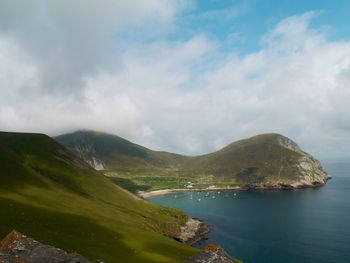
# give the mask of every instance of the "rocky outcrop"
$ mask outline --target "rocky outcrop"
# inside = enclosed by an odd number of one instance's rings
[[[93,145],[87,144],[85,145],[81,144],[77,144],[74,149],[77,155],[83,160],[96,170],[98,171],[105,170],[105,166],[103,162],[96,157],[95,149],[94,149]]]
[[[292,164],[298,172],[298,180],[289,185],[293,188],[300,188],[320,186],[325,184],[331,177],[323,168],[321,165],[321,163],[309,154],[301,150],[301,148],[294,142],[290,139],[284,136],[279,135],[279,142],[282,147],[289,149],[300,155],[296,163]]]
[[[63,263],[61,262],[70,263],[90,263],[90,261],[78,254],[74,253],[69,254],[62,250],[48,245],[45,245],[30,238],[18,232],[13,231],[6,236],[0,243],[0,263]],[[95,261],[96,263],[101,261]]]
[[[206,246],[202,251],[186,260],[184,263],[242,263],[242,261],[233,258],[227,253],[219,246],[218,245],[209,243]]]
[[[197,218],[190,218],[186,223],[186,225],[181,227],[181,231],[179,236],[176,239],[181,242],[191,245],[192,245],[206,238],[206,236],[210,231],[210,227],[201,220]]]
[[[237,191],[252,191],[257,190],[255,191],[274,190],[295,190],[309,188],[315,188],[323,186],[326,182],[322,183],[315,181],[316,182],[302,181],[304,180],[290,184],[281,182],[273,183],[269,183],[247,184],[243,185],[236,190]]]
[[[282,135],[277,135],[278,141],[281,146],[289,149],[295,152],[302,153],[304,153],[303,152],[299,146],[293,141],[287,137]]]

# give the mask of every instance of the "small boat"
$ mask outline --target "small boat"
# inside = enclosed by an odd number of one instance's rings
[[[210,195],[208,191],[205,195],[205,197],[210,197],[208,196]]]
[[[212,197],[214,200],[216,198],[214,194]]]
[[[236,196],[236,193],[234,193],[234,196]]]
[[[202,199],[198,198],[198,202],[202,201],[200,200]]]

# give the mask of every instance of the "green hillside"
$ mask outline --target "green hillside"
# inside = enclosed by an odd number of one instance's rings
[[[278,134],[263,134],[247,139],[235,142],[216,152],[200,156],[194,157],[188,160],[183,164],[182,169],[186,171],[194,171],[198,173],[211,174],[218,177],[229,180],[237,184],[249,184],[271,182],[279,180],[286,183],[295,180],[299,174],[295,165],[302,156],[302,153],[296,152],[280,145],[278,139]]]
[[[163,235],[174,236],[179,232],[179,227],[188,217],[179,210],[156,206],[139,199],[112,183],[110,179],[92,169],[88,165],[65,148],[47,136],[40,134],[28,134],[0,132],[0,163],[1,167],[0,180],[0,236],[4,236],[13,229],[24,233],[44,243],[58,247],[68,251],[75,251],[91,259],[101,259],[107,262],[181,262],[197,250]]]
[[[222,187],[250,186],[267,187],[280,187],[284,186],[297,187],[311,187],[324,184],[329,177],[317,160],[300,149],[298,145],[288,138],[278,134],[263,134],[235,142],[218,151],[204,155],[191,157],[162,152],[157,152],[132,143],[117,136],[88,131],[81,131],[64,135],[55,138],[60,142],[75,151],[95,168],[95,163],[102,163],[106,174],[110,176],[116,183],[132,191],[168,188],[183,188],[189,181],[197,188],[205,188],[211,185]]]
[[[62,135],[55,138],[55,140],[69,148],[74,149],[79,156],[90,164],[100,163],[109,169],[119,169],[123,168],[127,169],[158,168],[158,167],[163,168],[176,167],[183,157],[180,155],[164,152],[153,151],[142,146],[133,143],[118,136],[108,134],[100,132],[90,131],[78,131],[73,133]]]

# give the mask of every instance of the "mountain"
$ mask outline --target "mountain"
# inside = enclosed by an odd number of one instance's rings
[[[323,184],[329,179],[329,175],[323,169],[319,161],[306,152],[302,151],[298,145],[290,139],[279,134],[263,134],[235,142],[216,152],[205,155],[194,157],[184,163],[184,170],[195,170],[195,171],[233,179],[238,185],[250,184],[263,187],[277,187],[289,186],[293,187],[314,186]]]
[[[93,169],[69,150],[46,135],[40,134],[33,134],[0,132],[0,236],[4,236],[12,230],[17,230],[43,243],[57,247],[69,252],[74,251],[91,259],[100,259],[106,262],[181,262],[198,250],[176,241],[169,237],[176,237],[180,234],[181,226],[185,225],[187,217],[184,213],[176,209],[156,206],[136,197],[113,183],[110,179]]]
[[[105,133],[93,131],[76,131],[76,132],[55,137],[58,142],[75,151],[75,153],[97,170],[114,169],[119,169],[123,168],[127,169],[134,168],[155,168],[159,167],[164,168],[176,166],[183,158],[181,155],[164,152],[153,151],[142,146],[133,143],[118,136],[112,135]]]
[[[312,187],[322,185],[331,177],[324,170],[318,160],[300,149],[298,145],[290,139],[280,134],[263,134],[235,142],[218,151],[200,156],[185,156],[164,152],[156,152],[113,135],[90,131],[79,131],[54,138],[74,151],[95,168],[101,168],[101,166],[96,167],[96,163],[103,165],[103,169],[110,175],[129,179],[135,184],[139,183],[150,184],[151,189],[171,187],[183,187],[184,182],[191,181],[196,186],[208,186],[213,184],[221,186],[239,186],[249,188],[289,188]],[[172,185],[164,181],[162,185],[158,182],[164,177],[168,182],[177,179],[177,184]],[[116,181],[122,183],[121,178]]]

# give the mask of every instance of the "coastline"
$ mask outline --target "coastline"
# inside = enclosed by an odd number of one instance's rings
[[[242,191],[241,187],[233,187],[229,188],[197,188],[189,189],[185,188],[169,189],[154,190],[149,192],[145,192],[139,193],[137,195],[142,198],[147,198],[155,196],[168,194],[172,193],[187,192],[206,192],[225,191]]]
[[[240,186],[233,187],[198,188],[186,189],[188,188],[166,189],[155,190],[147,192],[141,192],[136,195],[144,199],[155,196],[169,194],[173,193],[190,192],[215,192],[219,191],[224,192],[232,192],[249,191],[253,191],[286,190],[297,190],[309,188],[317,188],[325,185],[328,180],[332,179],[332,177],[327,177],[324,182],[299,182],[291,184],[278,183],[274,184],[248,184]]]

